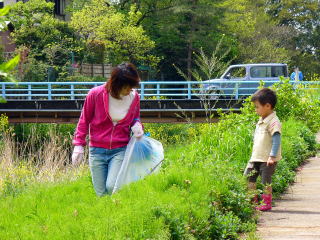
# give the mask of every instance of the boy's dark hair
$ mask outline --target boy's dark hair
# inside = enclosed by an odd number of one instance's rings
[[[277,98],[276,93],[272,90],[268,88],[263,88],[259,90],[252,96],[252,97],[251,101],[253,102],[257,101],[262,105],[264,105],[268,103],[270,104],[272,108],[274,108],[277,102]]]

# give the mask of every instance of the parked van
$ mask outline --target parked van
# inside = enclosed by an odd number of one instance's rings
[[[287,64],[281,63],[261,63],[259,64],[246,64],[232,65],[224,72],[220,78],[203,81],[203,91],[201,95],[203,96],[204,92],[210,99],[227,98],[239,98],[243,96],[247,96],[251,95],[256,91],[259,86],[259,82],[263,81],[267,87],[271,85],[276,81],[279,81],[281,76],[288,77],[288,69]]]

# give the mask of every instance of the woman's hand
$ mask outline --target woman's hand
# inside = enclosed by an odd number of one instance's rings
[[[83,146],[75,146],[73,151],[72,158],[72,164],[75,166],[79,165],[83,160],[84,153],[84,149]]]
[[[144,132],[142,126],[140,122],[136,122],[131,128],[131,129],[133,133],[136,138],[141,138],[143,136]]]

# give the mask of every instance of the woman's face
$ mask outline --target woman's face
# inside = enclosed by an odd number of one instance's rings
[[[129,95],[132,89],[130,86],[125,86],[125,88],[124,86],[120,92],[121,97],[122,96],[126,96]]]

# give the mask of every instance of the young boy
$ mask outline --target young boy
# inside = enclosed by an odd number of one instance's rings
[[[265,211],[272,209],[272,192],[271,179],[276,167],[277,163],[281,158],[281,124],[274,110],[277,100],[275,92],[267,88],[263,88],[254,94],[251,101],[254,103],[256,111],[260,118],[256,126],[254,137],[254,142],[251,159],[250,159],[244,173],[248,177],[249,185],[249,189],[256,190],[256,181],[258,176],[260,175],[262,179],[262,183],[265,187],[262,197],[262,204],[255,209]],[[258,203],[258,197],[257,194],[254,198],[254,202]]]

